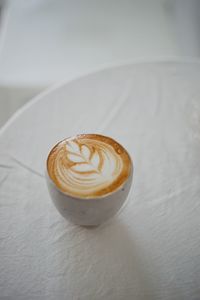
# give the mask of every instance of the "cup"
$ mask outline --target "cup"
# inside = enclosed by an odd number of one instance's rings
[[[83,226],[97,226],[105,222],[114,216],[122,207],[125,203],[131,187],[133,174],[133,165],[132,160],[130,160],[131,166],[129,175],[126,179],[121,186],[120,186],[115,190],[111,192],[101,196],[96,196],[92,198],[85,198],[74,196],[62,191],[55,183],[51,178],[47,167],[46,170],[46,180],[48,189],[51,197],[55,206],[61,215],[72,223]],[[47,160],[48,163],[48,157]]]

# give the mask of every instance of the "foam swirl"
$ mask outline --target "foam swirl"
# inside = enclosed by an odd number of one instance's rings
[[[130,159],[124,148],[112,139],[98,135],[91,135],[80,135],[74,138],[65,140],[56,145],[50,153],[47,164],[49,174],[51,178],[62,191],[68,193],[73,196],[88,198],[95,196],[101,196],[112,191],[122,184],[124,180],[128,177],[130,170]]]

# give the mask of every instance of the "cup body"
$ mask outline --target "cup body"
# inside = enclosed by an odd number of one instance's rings
[[[129,193],[132,181],[133,173],[133,165],[129,176],[123,184],[117,190],[110,193],[104,196],[93,198],[83,198],[73,197],[61,191],[57,187],[46,172],[46,180],[49,192],[55,206],[62,216],[71,222],[78,225],[87,226],[97,226],[103,223],[108,220],[112,217],[118,212],[125,202]]]

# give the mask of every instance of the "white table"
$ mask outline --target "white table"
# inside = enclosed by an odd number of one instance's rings
[[[200,63],[165,63],[137,64],[106,70],[59,86],[40,95],[13,117],[0,132],[0,299],[18,300],[53,299],[97,300],[168,299],[200,299],[200,164]],[[121,214],[103,226],[90,230],[70,224],[60,216],[50,200],[43,176],[46,156],[51,146],[63,138],[80,132],[99,132],[114,137],[125,146],[132,155],[135,167],[134,182],[128,204]]]

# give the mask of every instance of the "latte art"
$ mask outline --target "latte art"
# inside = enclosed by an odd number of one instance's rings
[[[47,162],[47,166],[50,177],[61,191],[69,194],[75,196],[86,198],[101,196],[111,192],[119,187],[128,178],[131,168],[131,161],[129,155],[123,147],[110,138],[99,135],[91,134],[79,135],[74,138],[70,138],[63,141],[56,145],[50,153]]]

